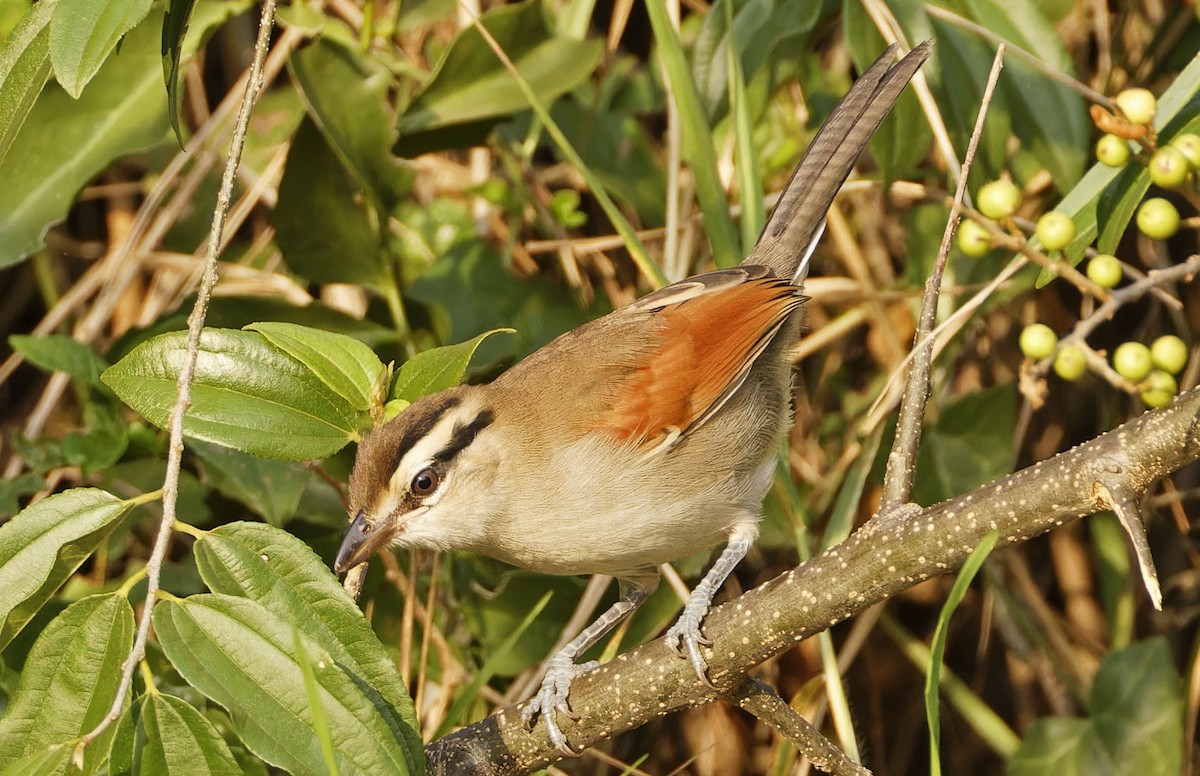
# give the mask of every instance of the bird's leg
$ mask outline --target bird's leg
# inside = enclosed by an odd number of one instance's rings
[[[570,684],[576,676],[597,666],[597,661],[575,664],[576,658],[595,644],[643,603],[657,587],[659,578],[656,571],[619,580],[619,600],[583,631],[547,661],[547,670],[541,686],[520,713],[527,727],[531,729],[537,716],[541,715],[552,743],[566,756],[575,756],[579,753],[569,745],[556,720],[557,714],[562,714],[573,720],[580,718],[572,710],[568,701]]]
[[[687,601],[679,618],[668,630],[666,636],[668,645],[681,657],[688,657],[699,679],[711,687],[712,683],[707,676],[707,664],[700,652],[699,646],[710,646],[711,642],[700,632],[700,626],[711,605],[713,597],[736,566],[746,556],[757,534],[755,523],[746,523],[735,527],[724,550],[702,580],[693,590]]]

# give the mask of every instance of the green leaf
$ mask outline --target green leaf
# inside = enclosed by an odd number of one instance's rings
[[[783,40],[802,35],[813,27],[820,16],[823,3],[804,0],[717,0],[706,15],[694,47],[692,71],[697,90],[710,117],[715,117],[723,105],[727,104],[729,73],[727,58],[731,41],[746,82],[750,82]],[[730,9],[733,16],[732,33],[727,19]],[[726,9],[731,1],[734,8]]]
[[[108,58],[122,36],[138,25],[150,10],[151,0],[59,0],[50,24],[50,55],[57,81],[72,97],[78,99],[89,82]]]
[[[405,739],[407,753],[421,751],[419,728],[412,702],[395,665],[356,605],[320,558],[306,544],[284,531],[260,524],[240,522],[228,524],[204,535],[194,546],[197,565],[206,584],[214,592],[249,598],[301,630],[307,639],[327,651],[345,672],[366,682],[379,696],[368,696],[393,729]],[[411,755],[408,766],[413,774],[424,771],[421,759]]]
[[[0,179],[8,184],[0,188],[0,246],[0,267],[14,263],[39,247],[46,227],[64,218],[77,191],[119,157],[159,142],[167,126],[165,97],[158,73],[160,15],[156,10],[124,38],[119,53],[109,57],[78,100],[74,100],[55,84],[47,84],[0,165]]]
[[[660,227],[665,221],[666,177],[661,160],[651,148],[643,127],[635,117],[618,114],[611,109],[582,103],[573,96],[556,101],[551,112],[553,117],[587,166],[606,189],[636,211],[643,225]]]
[[[169,121],[179,143],[183,143],[179,117],[179,110],[182,99],[182,92],[179,88],[179,76],[182,54],[182,48],[195,0],[169,0],[163,20],[162,33],[162,60],[163,78],[167,93],[167,104]]]
[[[1174,776],[1182,772],[1182,755],[1184,703],[1182,686],[1166,638],[1155,637],[1110,654],[1103,662],[1095,677],[1088,718],[1047,717],[1035,722],[1007,766],[1008,776],[1032,776],[1051,773],[1061,776],[1101,776],[1137,773],[1141,776]]]
[[[7,645],[33,615],[99,546],[133,505],[105,491],[88,488],[80,488],[53,495],[27,508],[0,527],[0,649]]]
[[[914,501],[921,504],[932,504],[960,494],[1005,475],[1009,472],[1013,430],[1016,422],[1016,403],[1013,385],[1005,384],[960,397],[943,409],[935,427],[927,432],[919,454],[914,489]]]
[[[204,462],[205,481],[223,494],[244,504],[272,525],[281,526],[294,517],[303,494],[314,475],[303,465],[295,462],[261,459],[225,446],[194,440],[187,448]]]
[[[477,239],[456,245],[443,255],[415,281],[408,291],[407,298],[438,306],[438,336],[441,341],[463,341],[500,324],[513,326],[516,336],[491,340],[482,347],[490,361],[524,356],[559,335],[584,323],[605,310],[582,311],[564,297],[560,290],[537,278],[518,281],[506,271],[500,258],[490,246]]]
[[[1091,123],[1082,97],[1066,87],[1050,80],[1019,57],[1008,56],[1000,83],[1012,113],[1012,127],[1025,147],[1031,150],[1049,173],[1058,191],[1068,191],[1080,180],[1086,161]],[[1062,39],[1051,25],[1047,24],[1036,3],[1023,0],[966,0],[973,18],[982,26],[1010,42],[1037,56],[1048,66],[1070,76],[1074,75],[1072,59]]]
[[[311,371],[333,392],[344,399],[356,410],[366,411],[382,403],[383,376],[386,369],[372,349],[363,343],[346,335],[291,323],[277,322],[258,322],[245,327],[262,335],[273,345],[302,363]]]
[[[389,89],[394,85],[394,78],[383,66],[360,51],[344,46],[327,36],[323,36],[295,53],[289,61],[290,69],[308,106],[310,115],[345,167],[351,173],[376,209],[389,212],[410,189],[413,175],[390,151],[395,138],[394,114],[387,102]]]
[[[28,362],[47,372],[62,371],[81,381],[94,385],[100,385],[99,376],[108,366],[106,361],[94,353],[89,346],[64,335],[50,335],[39,337],[24,335],[11,335],[8,340],[11,347],[22,354]]]
[[[503,328],[487,331],[465,342],[431,349],[418,354],[404,363],[397,372],[389,398],[412,402],[426,395],[460,384],[473,355],[484,340],[496,333],[515,333],[514,329]]]
[[[241,773],[241,769],[225,741],[217,730],[201,712],[183,699],[158,692],[149,692],[122,716],[119,727],[114,735],[108,767],[109,776],[167,776],[171,774],[187,774],[191,776],[218,776]]]
[[[154,610],[153,624],[167,658],[189,683],[229,711],[235,730],[250,749],[267,762],[297,774],[324,774],[325,769],[301,670],[296,657],[292,626],[255,601],[226,595],[210,594],[163,601]],[[408,757],[421,756],[405,750],[403,741],[369,696],[370,692],[331,655],[306,636],[301,635],[306,659],[314,666],[324,713],[335,745],[337,766],[341,774],[411,773]]]
[[[330,456],[359,435],[370,419],[332,391],[301,363],[271,346],[257,333],[223,329],[206,329],[201,337],[190,409],[185,417],[184,430],[188,436],[234,448],[258,456],[282,460],[306,460]],[[118,396],[153,424],[165,429],[176,395],[176,383],[186,355],[186,332],[164,334],[142,343],[103,374],[102,379]]]
[[[276,238],[286,262],[292,270],[311,281],[319,283],[342,282],[354,283],[379,289],[388,279],[379,222],[360,200],[359,188],[327,140],[311,120],[306,118],[300,125],[289,149],[284,175],[280,183],[278,201],[270,216],[277,233]]]
[[[75,746],[71,744],[59,744],[52,747],[18,759],[0,768],[0,776],[57,776],[68,772]]]
[[[930,736],[931,776],[939,776],[941,772],[940,750],[939,695],[941,675],[951,617],[965,596],[972,581],[995,546],[998,534],[989,533],[972,552],[964,563],[946,600],[942,607],[930,649],[931,657],[925,683],[925,709]]]
[[[659,53],[667,73],[680,114],[682,133],[682,151],[695,179],[696,191],[704,218],[705,229],[711,243],[715,262],[720,267],[733,266],[744,256],[728,208],[728,202],[717,172],[718,168],[714,143],[710,127],[677,33],[670,23],[663,0],[649,0],[646,4]]]
[[[15,138],[19,132],[51,72],[49,52],[49,25],[58,0],[43,0],[29,7],[8,37],[0,51],[0,165],[2,165]]]
[[[108,713],[115,699],[124,661],[133,643],[134,612],[123,594],[118,592],[82,598],[70,606],[51,622],[35,643],[25,664],[18,687],[0,722],[0,767],[49,747],[72,741],[95,727]],[[85,751],[85,772],[90,772],[106,754],[108,741],[114,731],[110,730]]]
[[[477,142],[497,122],[530,106],[519,86],[474,26],[467,26],[455,36],[429,82],[398,117],[400,137],[395,150],[406,155]],[[540,101],[546,104],[583,82],[594,71],[603,53],[603,44],[597,40],[582,41],[556,36],[546,27],[541,3],[532,1],[493,8],[480,16],[481,23],[491,33]],[[443,144],[447,127],[471,127],[470,137],[456,137],[452,146]]]

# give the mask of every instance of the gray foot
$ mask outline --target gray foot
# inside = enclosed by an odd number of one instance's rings
[[[550,660],[547,671],[540,688],[521,712],[522,719],[528,729],[533,729],[536,718],[540,715],[550,739],[557,749],[567,756],[578,756],[579,752],[572,748],[557,723],[557,715],[561,714],[572,720],[580,719],[572,710],[568,701],[569,688],[575,677],[598,666],[596,660],[581,664],[576,664],[568,657],[560,653]]]

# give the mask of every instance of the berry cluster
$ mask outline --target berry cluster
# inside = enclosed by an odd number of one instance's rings
[[[1041,322],[1023,328],[1018,341],[1029,367],[1041,375],[1051,364],[1055,374],[1067,381],[1078,380],[1090,367],[1129,390],[1135,390],[1148,407],[1162,407],[1170,402],[1178,390],[1177,376],[1187,363],[1189,352],[1186,343],[1175,335],[1161,336],[1149,347],[1139,342],[1125,342],[1113,351],[1110,372],[1103,356],[1088,348],[1080,331],[1060,341],[1055,331]],[[1094,110],[1092,115],[1105,133],[1096,144],[1096,158],[1106,166],[1121,167],[1134,158],[1146,166],[1151,182],[1162,188],[1193,193],[1200,171],[1200,134],[1179,133],[1167,143],[1157,143],[1151,124],[1158,108],[1153,94],[1144,89],[1127,89],[1114,98],[1120,116]],[[1012,238],[1026,240],[1012,218],[1021,203],[1021,191],[1012,181],[1006,179],[989,182],[978,191],[975,203],[979,215],[1007,226],[1007,233],[974,220],[964,220],[957,233],[957,246],[966,256],[978,258],[997,246],[1013,247]],[[1135,214],[1138,229],[1151,240],[1165,240],[1175,235],[1181,225],[1180,213],[1171,202],[1158,196],[1144,200]],[[1041,215],[1032,231],[1042,250],[1051,254],[1065,250],[1076,237],[1076,225],[1069,215],[1054,210]],[[1104,299],[1103,294],[1119,285],[1127,272],[1120,259],[1110,254],[1096,253],[1087,261],[1086,276],[1098,289],[1092,289],[1093,296]]]

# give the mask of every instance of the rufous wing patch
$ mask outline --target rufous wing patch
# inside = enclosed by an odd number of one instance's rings
[[[630,372],[615,394],[612,410],[597,424],[617,438],[636,442],[641,449],[653,449],[661,444],[664,436],[685,434],[708,419],[740,387],[753,364],[790,313],[804,301],[797,288],[784,280],[769,277],[750,278],[737,285],[726,285],[661,308],[652,313],[659,318],[661,343],[648,360]]]

